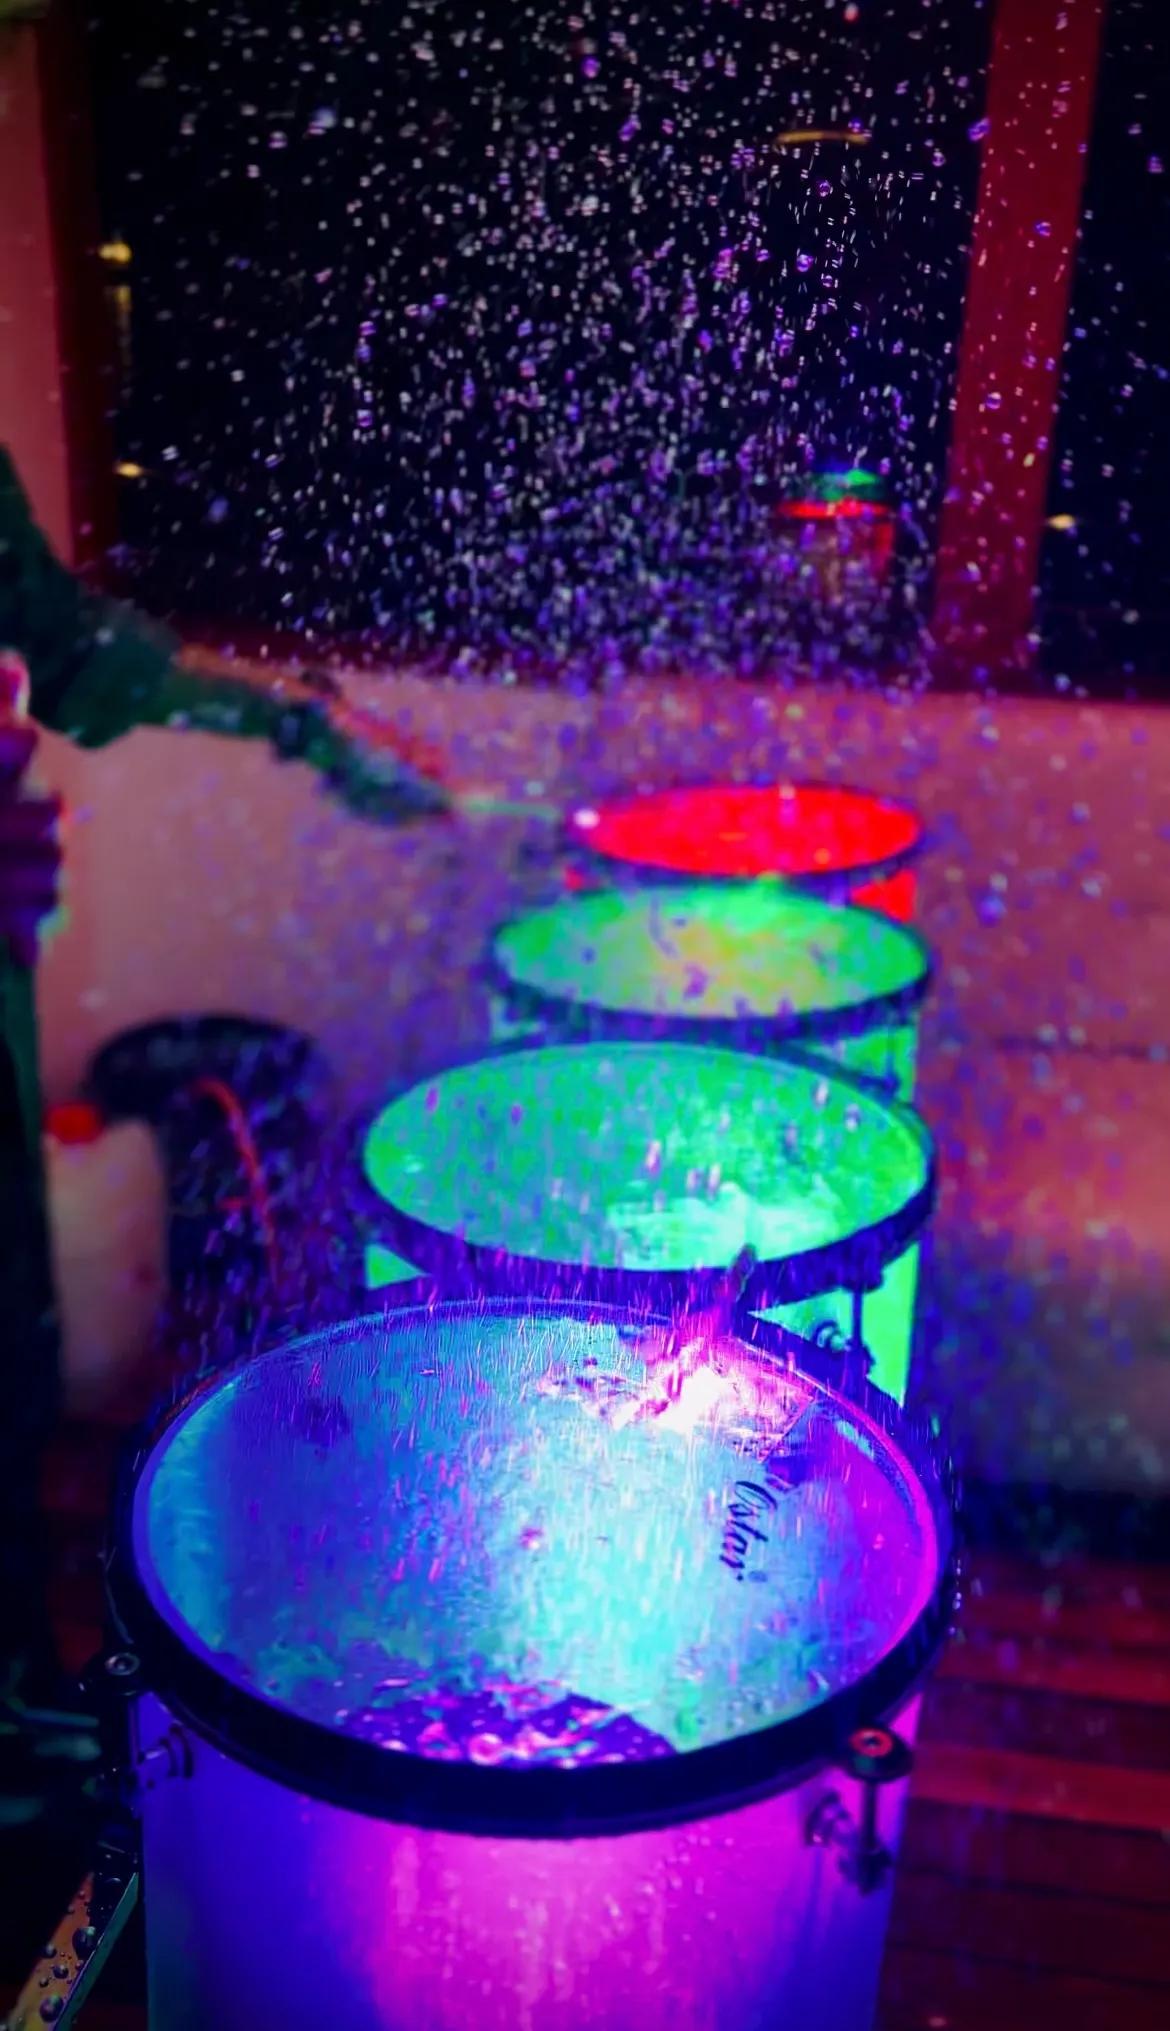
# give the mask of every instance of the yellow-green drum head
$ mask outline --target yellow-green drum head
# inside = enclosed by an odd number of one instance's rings
[[[931,978],[928,949],[915,933],[877,913],[829,903],[774,881],[673,884],[578,894],[503,926],[492,945],[496,1039],[529,1031],[564,1040],[579,1036],[649,1036],[771,1051],[796,1041],[909,1097],[913,1088],[917,1012]]]

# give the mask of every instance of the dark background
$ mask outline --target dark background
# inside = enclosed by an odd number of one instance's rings
[[[989,10],[960,0],[859,0],[853,11],[817,0],[668,0],[632,6],[301,0],[295,9],[166,0],[150,8],[102,7],[93,29],[104,227],[133,248],[117,430],[120,459],[145,471],[122,484],[121,533],[137,596],[158,610],[278,626],[309,637],[408,640],[569,655],[635,649],[752,669],[791,647],[791,603],[758,564],[771,502],[816,467],[859,464],[882,475],[899,512],[911,586],[927,594],[978,168]],[[1114,685],[1164,667],[1167,570],[1157,482],[1168,407],[1155,298],[1168,280],[1166,181],[1147,165],[1170,156],[1161,0],[1113,0],[1072,323],[1051,511],[1078,524],[1047,537],[1042,582],[1052,667]],[[867,132],[868,144],[775,149],[776,134],[801,126]],[[845,616],[838,648],[863,656],[873,642]]]

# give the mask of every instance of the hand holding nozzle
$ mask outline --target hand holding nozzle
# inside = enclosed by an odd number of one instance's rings
[[[21,657],[0,649],[0,933],[17,965],[30,968],[37,960],[41,928],[58,906],[61,856],[59,833],[62,809],[61,800],[28,785],[27,776],[38,742],[37,729],[29,722],[29,686],[27,669]]]

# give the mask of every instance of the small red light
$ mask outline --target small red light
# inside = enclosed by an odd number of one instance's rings
[[[846,520],[866,520],[876,522],[887,522],[893,519],[890,510],[883,506],[852,497],[843,497],[835,501],[803,500],[780,503],[774,511],[778,520],[804,522]]]
[[[59,1103],[47,1110],[44,1123],[46,1133],[56,1142],[65,1146],[82,1146],[91,1144],[100,1138],[106,1126],[99,1108],[83,1102]]]

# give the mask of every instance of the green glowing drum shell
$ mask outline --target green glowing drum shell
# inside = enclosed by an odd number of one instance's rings
[[[390,1291],[395,1297],[412,1295],[421,1282],[425,1282],[416,1266],[379,1240],[365,1239],[363,1247],[363,1271],[365,1288],[372,1294]]]
[[[664,884],[581,892],[501,926],[492,940],[487,968],[493,1037],[500,1042],[522,1036],[569,1042],[618,1037],[773,1052],[796,1043],[909,1099],[914,1089],[918,1013],[930,985],[932,960],[925,942],[910,929],[870,910],[835,905],[776,881],[748,884]]]
[[[917,1246],[934,1201],[935,1161],[931,1135],[916,1114],[867,1083],[798,1052],[766,1056],[688,1045],[617,1040],[578,1045],[510,1046],[454,1067],[393,1099],[368,1129],[362,1154],[366,1177],[380,1205],[383,1244],[447,1292],[584,1299],[676,1312],[726,1301],[729,1274],[748,1250],[755,1259],[740,1293],[746,1310],[765,1312],[805,1339],[861,1334],[872,1358],[872,1381],[900,1402],[904,1396],[911,1351]]]

